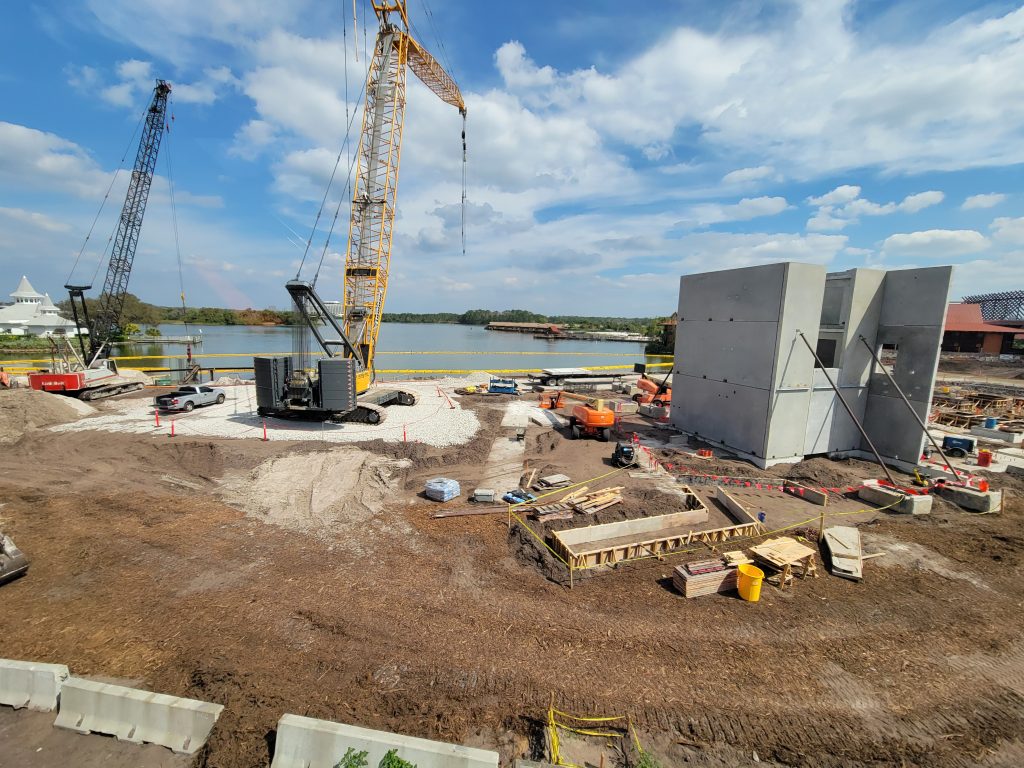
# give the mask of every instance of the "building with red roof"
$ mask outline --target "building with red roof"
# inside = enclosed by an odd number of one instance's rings
[[[942,352],[960,352],[996,355],[1001,354],[1024,354],[1024,350],[1014,349],[1015,338],[1024,337],[1019,328],[1004,326],[987,322],[983,319],[981,305],[970,303],[950,303],[948,307],[945,322],[942,348]]]

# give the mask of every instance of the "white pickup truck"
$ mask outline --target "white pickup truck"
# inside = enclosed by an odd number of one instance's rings
[[[156,397],[154,403],[157,409],[171,411],[183,411],[190,412],[195,408],[201,406],[224,403],[226,398],[224,390],[207,386],[181,386],[177,391]]]

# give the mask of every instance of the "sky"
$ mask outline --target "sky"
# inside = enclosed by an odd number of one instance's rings
[[[1024,8],[1015,3],[932,0],[673,1],[665,3],[408,0],[413,34],[456,79],[467,103],[466,227],[463,253],[461,117],[410,74],[387,311],[426,312],[521,308],[548,314],[661,316],[676,310],[679,275],[789,260],[825,264],[831,271],[954,264],[952,297],[1024,287]],[[21,274],[58,300],[68,279],[101,285],[104,249],[120,212],[137,143],[132,137],[158,77],[172,82],[170,133],[165,134],[129,290],[150,303],[176,305],[182,280],[189,306],[287,307],[286,280],[314,277],[324,299],[339,299],[349,214],[345,178],[359,130],[367,59],[378,25],[367,0],[338,0],[38,0],[5,6],[0,49],[0,292],[13,291]],[[340,170],[329,192],[326,186],[340,154]]]

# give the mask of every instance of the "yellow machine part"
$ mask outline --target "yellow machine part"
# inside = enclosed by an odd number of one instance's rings
[[[371,382],[371,372],[367,370],[356,372],[356,395],[362,395],[369,389]]]

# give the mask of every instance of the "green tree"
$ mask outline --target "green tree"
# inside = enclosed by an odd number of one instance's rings
[[[161,336],[161,332],[158,327],[151,326],[146,329],[146,335],[152,337],[157,337]]]
[[[137,335],[141,333],[141,329],[138,324],[132,323],[128,323],[124,325],[123,331],[124,335],[129,336],[133,336]]]

